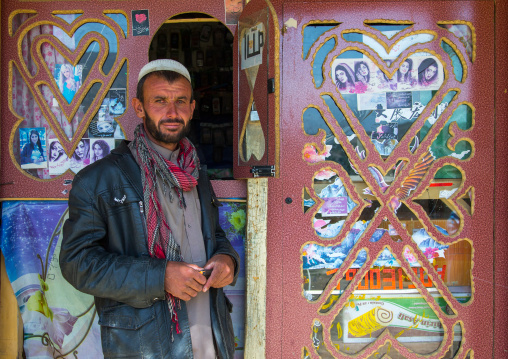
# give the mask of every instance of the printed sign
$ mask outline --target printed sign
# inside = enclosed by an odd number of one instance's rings
[[[243,70],[255,66],[262,64],[263,49],[265,42],[265,32],[263,23],[260,23],[246,30],[241,40],[241,69]]]
[[[150,35],[149,26],[149,17],[148,10],[132,10],[132,32],[133,36],[143,36]]]
[[[324,198],[325,202],[321,208],[321,214],[323,217],[344,216],[348,215],[347,203],[348,205],[348,198],[344,196],[339,196],[341,197]]]
[[[59,175],[64,173],[69,167],[69,159],[64,150],[59,140],[55,139],[51,139],[53,140],[49,140],[49,149],[48,153],[49,165],[49,175]]]

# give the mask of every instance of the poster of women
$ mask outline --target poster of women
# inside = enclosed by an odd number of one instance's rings
[[[49,142],[48,158],[49,162],[49,175],[59,175],[64,173],[69,167],[69,159],[64,150],[59,140],[55,139],[50,139]]]
[[[115,139],[95,139],[91,140],[90,164],[91,163],[95,162],[103,158],[109,154],[111,150],[115,149]]]
[[[67,102],[67,103],[71,103],[76,93],[79,89],[82,83],[82,77],[83,65],[72,66],[71,64],[65,63],[63,64],[55,64],[55,68],[54,77],[60,91]]]
[[[86,138],[87,139],[81,139],[78,144],[72,156],[71,156],[69,165],[71,170],[75,173],[77,173],[83,168],[90,164],[90,139]]]
[[[22,169],[31,169],[46,168],[48,167],[46,152],[46,129],[41,127],[41,128],[19,128],[20,144],[20,164]]]

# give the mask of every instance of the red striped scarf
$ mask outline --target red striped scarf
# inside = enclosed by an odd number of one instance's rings
[[[174,198],[173,188],[176,193],[182,209],[186,208],[183,192],[191,191],[196,185],[199,174],[199,160],[193,144],[186,138],[182,139],[179,144],[179,153],[177,159],[178,166],[165,158],[149,145],[143,124],[139,124],[134,133],[134,140],[128,145],[134,153],[141,168],[141,173],[145,207],[145,214],[148,236],[148,248],[151,257],[162,258],[171,261],[182,261],[180,249],[173,236],[162,209],[157,193],[157,187],[161,185],[164,195],[168,194],[172,202]],[[167,300],[172,320],[175,324],[176,332],[180,333],[176,308],[180,306],[179,299],[166,292]]]

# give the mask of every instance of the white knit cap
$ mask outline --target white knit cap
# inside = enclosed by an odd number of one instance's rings
[[[159,71],[171,71],[179,73],[183,76],[191,83],[191,78],[189,72],[185,66],[178,62],[174,60],[168,59],[159,59],[150,62],[144,66],[140,71],[138,77],[138,82],[143,77],[148,74],[152,72]]]

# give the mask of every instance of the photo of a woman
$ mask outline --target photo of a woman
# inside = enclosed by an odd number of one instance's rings
[[[355,62],[354,69],[355,67],[355,81],[361,83],[365,85],[368,85],[370,81],[370,70],[366,62],[364,61],[358,61],[360,62]]]
[[[98,140],[93,143],[92,148],[92,159],[91,161],[92,163],[103,158],[110,153],[110,145],[104,140]]]
[[[66,157],[65,152],[59,141],[52,141],[49,147],[49,161],[52,162],[57,162],[62,160],[62,158]]]
[[[49,160],[49,175],[56,175],[64,173],[69,167],[68,158],[62,146],[58,140],[51,140],[49,147],[49,152],[48,156]]]
[[[420,86],[426,87],[435,84],[438,77],[438,65],[435,59],[431,58],[425,58],[420,64],[418,68],[418,82]]]
[[[351,68],[345,63],[339,63],[335,68],[334,73],[334,77],[335,83],[340,92],[349,92],[354,93],[355,89],[354,74]]]
[[[70,105],[77,91],[81,85],[81,81],[80,76],[75,75],[74,67],[69,64],[61,64],[58,76],[58,85],[61,92],[63,96]]]
[[[20,158],[21,162],[21,168],[27,169],[28,168],[46,168],[47,164],[45,156],[45,149],[42,143],[41,139],[41,135],[37,129],[20,129],[20,137],[25,137],[24,141],[21,143],[26,142],[22,149]],[[45,131],[42,128],[41,131]]]
[[[71,158],[70,163],[70,167],[72,171],[76,173],[90,163],[90,139],[82,139],[79,143],[74,153]]]
[[[414,86],[416,84],[416,80],[413,76],[412,74],[413,66],[413,60],[409,58],[402,63],[397,71],[397,80],[398,84],[402,85],[402,87],[407,88]]]

